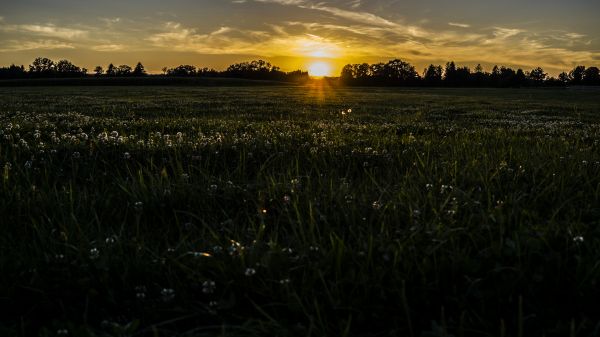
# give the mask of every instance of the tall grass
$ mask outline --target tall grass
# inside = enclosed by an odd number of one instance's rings
[[[309,336],[394,335],[417,336],[587,336],[598,332],[599,271],[600,168],[598,103],[591,93],[565,90],[341,89],[290,87],[212,88],[4,88],[0,89],[0,254],[1,334],[53,336],[288,335]]]

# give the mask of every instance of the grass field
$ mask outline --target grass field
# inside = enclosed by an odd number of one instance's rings
[[[600,336],[600,93],[600,89],[395,89],[371,88],[332,89],[313,84],[307,87],[88,87],[0,88],[0,335],[34,336],[249,336]]]

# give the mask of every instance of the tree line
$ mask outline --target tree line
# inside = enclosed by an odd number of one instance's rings
[[[298,70],[290,72],[284,72],[279,68],[264,60],[254,60],[254,61],[238,63],[231,65],[224,71],[219,71],[209,68],[198,68],[192,65],[182,65],[172,68],[163,67],[161,76],[170,77],[225,77],[260,80],[287,81],[300,81],[309,79],[308,72]],[[13,65],[0,68],[0,79],[50,78],[77,78],[90,76],[87,69],[79,67],[67,60],[54,61],[50,59],[39,57],[26,69],[23,65],[19,66]],[[148,75],[142,63],[138,62],[135,66],[109,64],[105,69],[101,66],[96,66],[93,71],[93,77],[144,77]]]
[[[370,64],[366,63],[358,64],[348,64],[342,69],[340,81],[346,85],[409,86],[439,86],[462,87],[506,87],[584,85],[600,85],[600,70],[596,67],[577,66],[569,72],[562,72],[557,78],[549,76],[540,66],[527,71],[520,69],[515,70],[504,66],[494,66],[491,72],[486,72],[480,64],[473,70],[466,66],[457,66],[453,61],[446,63],[445,67],[431,64],[420,75],[412,65],[399,59],[395,59],[385,63]]]
[[[381,86],[439,86],[462,87],[506,87],[584,85],[600,85],[600,70],[596,67],[577,66],[570,71],[561,73],[558,77],[550,77],[540,66],[527,71],[520,69],[515,70],[504,66],[494,66],[490,73],[484,70],[480,64],[472,70],[466,66],[458,66],[453,62],[449,62],[443,67],[439,65],[429,65],[420,75],[410,63],[397,59],[385,63],[367,64],[349,64],[343,67],[339,80],[342,85]],[[28,67],[13,65],[0,68],[0,79],[51,78],[112,77],[143,77],[149,75],[140,61],[135,66],[110,64],[105,68],[96,65],[91,75],[86,68],[78,67],[66,59],[56,61],[38,56]],[[287,73],[263,59],[229,65],[227,69],[220,71],[210,68],[198,68],[192,65],[181,65],[172,68],[164,67],[160,76],[171,77],[219,77],[296,82],[309,80],[308,72],[298,70]]]

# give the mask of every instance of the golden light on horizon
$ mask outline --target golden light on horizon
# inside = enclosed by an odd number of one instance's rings
[[[319,77],[332,76],[333,74],[332,67],[330,63],[322,61],[316,61],[318,62],[313,62],[308,65],[308,71],[310,76]]]

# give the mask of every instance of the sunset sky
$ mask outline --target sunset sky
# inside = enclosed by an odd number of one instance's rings
[[[159,72],[162,67],[186,64],[221,69],[234,62],[263,58],[287,70],[312,68],[324,72],[329,67],[332,73],[337,75],[344,64],[363,62],[372,63],[397,58],[412,62],[420,73],[428,63],[442,64],[449,60],[471,66],[481,63],[488,71],[494,63],[527,69],[540,65],[553,75],[577,65],[600,65],[600,1],[596,0],[386,0],[311,1],[307,0],[126,0],[87,1],[83,0],[44,1],[40,0],[21,0],[2,3],[0,10],[0,65],[29,64],[37,55],[55,59],[66,58],[78,65],[92,69],[95,65],[144,63],[150,72]]]

